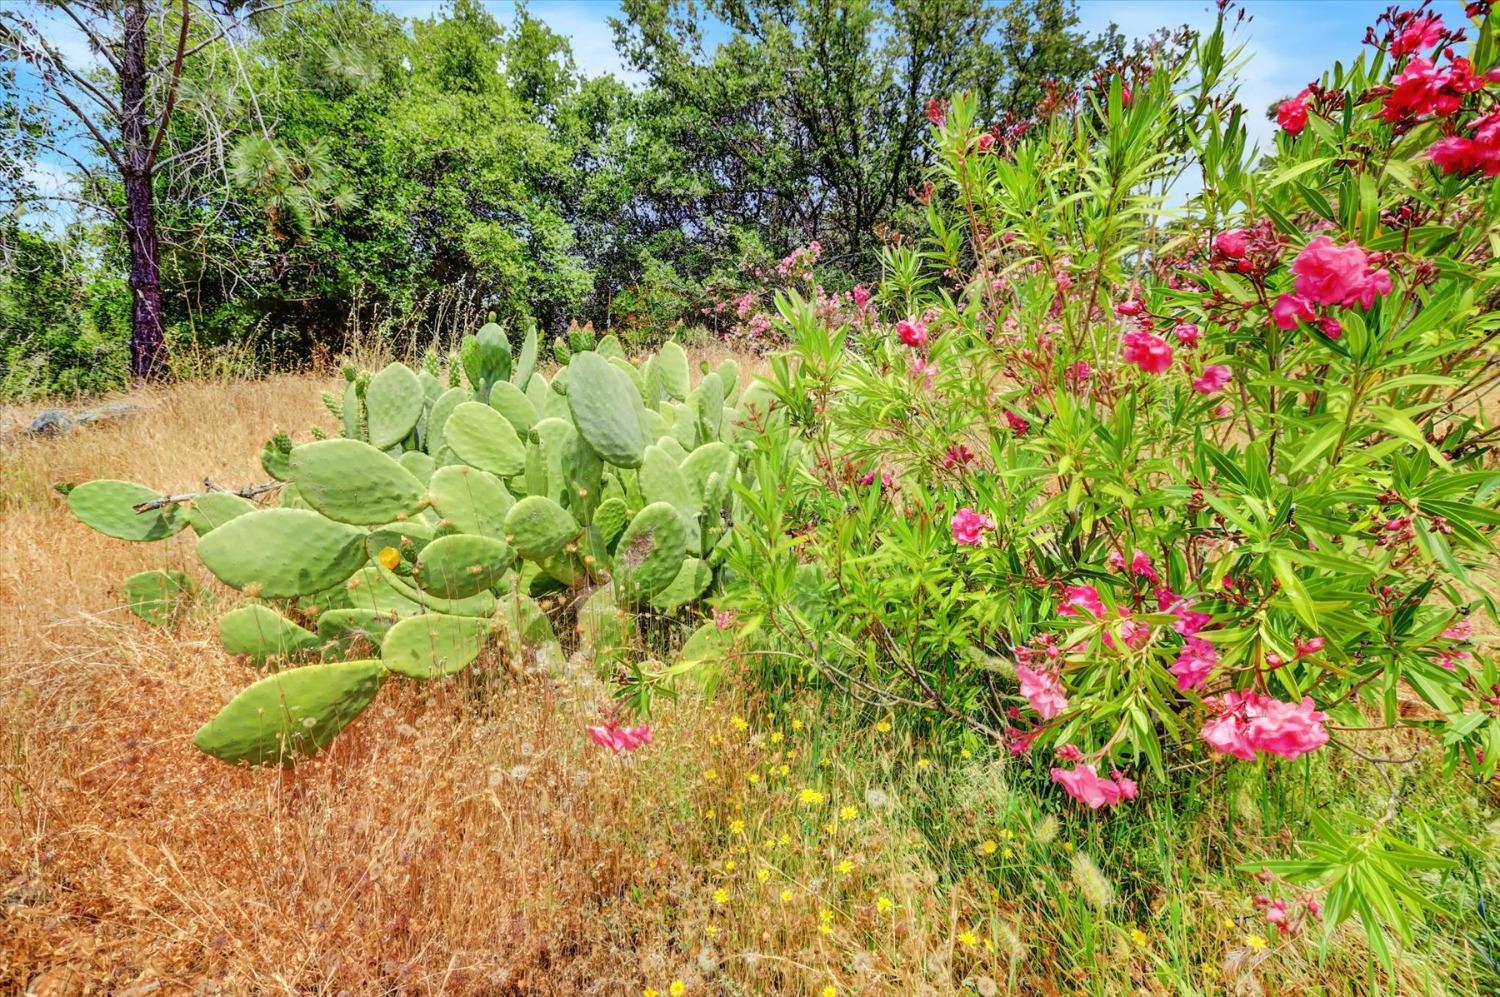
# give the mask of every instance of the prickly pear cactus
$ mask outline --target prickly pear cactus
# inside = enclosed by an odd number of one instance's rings
[[[259,455],[272,482],[243,491],[173,497],[128,481],[92,481],[71,489],[67,500],[80,521],[112,538],[136,542],[168,539],[190,525],[206,571],[242,595],[219,622],[224,651],[272,672],[239,694],[199,731],[194,741],[204,752],[233,763],[286,764],[321,750],[370,703],[388,678],[431,681],[492,662],[553,670],[567,660],[558,633],[591,655],[612,661],[639,640],[635,612],[685,614],[715,587],[719,552],[737,512],[735,482],[744,476],[740,371],[730,362],[697,378],[682,348],[669,342],[658,355],[628,360],[618,339],[575,326],[550,344],[560,368],[541,373],[537,330],[521,333],[517,349],[493,317],[447,358],[429,352],[417,371],[398,362],[374,372],[345,368],[343,393],[323,397],[341,432],[334,438],[315,430],[300,443],[278,432]],[[125,588],[137,613],[161,626],[174,624],[176,600],[196,585],[179,572],[145,572]]]

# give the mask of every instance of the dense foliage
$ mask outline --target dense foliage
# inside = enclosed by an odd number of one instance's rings
[[[1226,759],[1273,767],[1340,748],[1366,730],[1412,728],[1428,734],[1454,780],[1482,792],[1500,765],[1500,671],[1475,645],[1479,615],[1495,620],[1493,536],[1500,517],[1494,430],[1479,401],[1494,380],[1497,289],[1494,261],[1497,46],[1488,17],[1469,41],[1434,18],[1412,12],[1384,17],[1368,51],[1277,108],[1282,130],[1272,156],[1250,163],[1223,30],[1203,36],[1183,59],[1164,52],[1053,106],[1023,129],[987,128],[970,94],[929,108],[938,167],[924,242],[887,248],[879,292],[833,303],[782,290],[774,325],[789,343],[769,378],[779,404],[757,438],[759,482],[733,563],[746,584],[731,605],[771,642],[762,675],[773,684],[816,677],[869,705],[972,729],[1032,763],[1038,793],[1062,792],[1090,810],[1134,807],[1212,777]],[[1455,841],[1438,850],[1426,815],[1405,812],[1396,792],[1357,812],[1309,814],[1299,856],[1269,866],[1281,881],[1267,910],[1283,932],[1360,915],[1375,953],[1390,961],[1382,921],[1407,938],[1428,903],[1416,877],[1455,870]]]
[[[364,0],[308,0],[256,16],[229,40],[213,38],[213,23],[191,23],[194,56],[185,62],[155,184],[167,333],[179,343],[230,344],[273,360],[341,350],[360,332],[421,330],[450,344],[488,310],[556,335],[575,319],[653,342],[676,324],[709,321],[704,300],[726,297],[796,245],[819,239],[835,254],[842,284],[874,270],[878,230],[903,223],[908,191],[919,184],[929,151],[921,138],[921,102],[934,93],[973,87],[993,107],[1024,114],[1041,97],[1035,79],[1075,82],[1121,45],[1083,39],[1064,0],[1007,5],[850,0],[831,18],[821,5],[713,4],[708,10],[723,42],[704,46],[693,5],[628,2],[618,29],[620,52],[646,79],[638,88],[575,64],[568,42],[521,6],[504,27],[476,0],[458,0],[431,18],[409,22]],[[1,104],[0,184],[22,204],[40,203],[25,181],[29,161],[55,162],[59,146],[87,164],[87,135],[68,137],[34,106]],[[121,294],[116,278],[128,265],[118,219],[123,193],[107,170],[91,171],[78,193],[104,210],[79,215],[87,223],[103,217],[72,272],[99,280],[99,294]],[[0,328],[0,346],[38,369],[33,392],[102,386],[72,355],[28,334]],[[169,4],[153,22],[153,53],[169,57],[177,28]],[[129,332],[116,324],[99,330],[112,343]]]

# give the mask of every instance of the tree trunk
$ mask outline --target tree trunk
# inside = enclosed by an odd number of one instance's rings
[[[130,252],[130,285],[133,296],[131,347],[132,373],[139,378],[156,379],[164,375],[166,359],[160,277],[159,247],[154,211],[151,125],[146,106],[146,14],[144,0],[130,0],[123,13],[124,47],[120,70],[123,177],[125,200],[125,230]]]

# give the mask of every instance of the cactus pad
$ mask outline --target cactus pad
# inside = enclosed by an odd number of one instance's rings
[[[525,449],[511,423],[490,406],[479,402],[465,402],[456,407],[443,429],[446,444],[460,459],[471,466],[505,477],[521,473],[525,464]]]
[[[483,536],[455,534],[438,538],[426,546],[418,557],[412,578],[426,592],[448,599],[463,599],[489,588],[501,579],[510,566],[514,553],[504,541]]]
[[[420,481],[396,461],[373,446],[356,440],[330,439],[297,446],[293,449],[290,460],[293,482],[304,500],[315,509],[332,520],[360,525],[386,523],[415,513],[421,506],[426,490]]]
[[[365,399],[370,444],[381,451],[400,442],[411,433],[423,411],[425,399],[424,388],[418,376],[402,363],[396,362],[388,365],[372,377],[366,390]]]
[[[640,466],[647,441],[642,421],[644,406],[630,381],[597,353],[583,352],[574,356],[568,368],[570,372],[570,389],[566,402],[580,435],[603,460],[620,467],[634,468]]]
[[[347,579],[366,561],[363,530],[337,523],[313,511],[281,508],[260,510],[236,518],[200,538],[196,546],[199,557],[214,575],[231,586],[264,598],[288,597],[318,593]]]
[[[505,529],[509,541],[521,555],[531,560],[540,561],[556,554],[577,537],[582,529],[571,515],[557,503],[544,496],[529,496],[518,501],[506,516]]]
[[[673,581],[681,570],[686,553],[686,529],[677,510],[665,501],[647,505],[630,523],[617,544],[614,563],[616,583],[625,594],[634,598],[648,599],[664,589]]]
[[[454,674],[470,664],[479,656],[490,627],[488,620],[438,614],[425,614],[402,620],[389,630],[381,644],[381,660],[390,671],[407,677],[421,679]]]
[[[505,536],[505,516],[516,502],[500,479],[489,473],[463,464],[437,469],[429,485],[429,495],[433,507],[441,518],[459,532],[498,538]]]
[[[253,603],[228,612],[219,621],[220,640],[226,652],[232,655],[245,655],[259,664],[271,659],[291,657],[311,650],[319,644],[318,636],[286,619],[268,607]]]
[[[159,493],[142,485],[129,482],[102,479],[79,484],[68,493],[67,500],[72,511],[83,523],[96,531],[117,539],[139,542],[160,540],[173,535],[187,525],[188,519],[174,506],[167,506],[140,513],[133,506],[165,497]]]
[[[312,665],[269,675],[241,692],[193,736],[199,750],[225,761],[252,765],[293,764],[299,756],[312,756],[321,750],[370,704],[388,674],[378,661],[355,661]]]
[[[173,570],[151,570],[138,573],[127,579],[124,586],[124,592],[131,612],[151,624],[159,626],[169,623],[180,607],[185,596],[189,596],[197,589],[191,579],[182,572]]]

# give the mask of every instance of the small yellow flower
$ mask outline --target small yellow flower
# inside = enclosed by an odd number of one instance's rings
[[[800,802],[805,805],[821,805],[825,799],[823,792],[810,788],[803,788],[800,793],[799,798]]]
[[[713,781],[717,780],[718,776],[717,770],[713,768],[708,768],[703,773],[703,779],[706,781]]]
[[[386,546],[380,550],[378,557],[379,563],[388,570],[394,571],[399,565],[401,561],[401,557],[399,552],[395,547]]]
[[[784,739],[784,735],[779,731],[775,731],[770,736],[770,741],[774,744],[781,743]]]
[[[837,997],[837,989],[832,985],[825,985],[821,991],[821,997]]]
[[[1267,942],[1265,938],[1257,934],[1251,934],[1246,939],[1246,943],[1251,950],[1258,952],[1267,948]]]
[[[654,988],[648,986],[643,990],[642,997],[660,997],[660,993]]]
[[[825,834],[832,835],[836,833],[837,828],[835,823],[831,822],[827,822],[822,825],[822,829]]]
[[[781,891],[780,898],[784,902],[790,902],[793,898],[793,892],[790,888],[786,888]]]
[[[843,875],[847,875],[853,871],[854,865],[851,860],[845,859],[837,864],[836,868],[839,873]]]
[[[885,720],[880,720],[875,726],[876,731],[880,733],[888,733],[891,729],[891,724]]]
[[[1146,934],[1140,928],[1133,928],[1130,932],[1130,936],[1132,940],[1136,945],[1144,947],[1147,943],[1148,939]]]
[[[777,837],[776,844],[780,847],[787,847],[790,843],[790,835],[783,833]]]
[[[985,855],[992,855],[997,851],[998,847],[997,843],[992,839],[987,839],[980,845],[978,850]]]
[[[740,819],[734,819],[730,825],[730,830],[732,834],[739,835],[744,833],[745,829],[745,822]]]
[[[802,719],[793,719],[791,725],[793,730],[802,730],[804,726]]]
[[[894,902],[889,896],[880,896],[876,902],[876,908],[879,913],[886,914],[890,913],[894,908]]]
[[[978,942],[978,938],[972,931],[964,931],[958,935],[958,940],[964,947],[974,947]]]
[[[724,864],[724,868],[726,872],[733,872],[737,867],[735,860],[729,859]]]
[[[669,993],[670,997],[682,997],[686,988],[682,980],[673,980],[669,986]]]
[[[1010,859],[1014,857],[1014,852],[1010,847],[1006,847],[1001,852],[1002,859]]]
[[[858,811],[856,807],[849,805],[841,808],[839,812],[840,819],[847,821],[855,820],[858,816]]]
[[[1222,920],[1222,926],[1226,929],[1232,929],[1236,927],[1236,922],[1231,918],[1225,916]]]
[[[1015,836],[1015,832],[1011,829],[1007,828],[1000,832],[1001,836],[1007,840],[1013,840]]]
[[[742,717],[736,716],[731,719],[732,725],[738,730],[743,731],[748,728],[748,722]]]
[[[790,767],[786,764],[781,764],[777,770],[778,774],[784,777],[789,775]]]
[[[713,895],[713,899],[715,903],[722,906],[727,903],[728,897],[728,892],[726,888],[721,887],[716,889]]]
[[[1065,842],[1063,845],[1064,852],[1068,854],[1072,854],[1074,850],[1074,845],[1070,842]]]
[[[916,763],[916,767],[918,771],[925,771],[931,767],[931,761],[926,758],[919,758]]]
[[[708,937],[712,938],[716,936],[719,930],[717,926],[710,924],[705,927],[705,932]]]
[[[754,784],[758,783],[760,776],[756,773],[752,772],[747,774],[747,780],[750,784]]]
[[[972,753],[970,749],[965,748],[960,751],[960,757],[964,759],[968,759],[972,757]]]
[[[825,908],[819,910],[819,920],[824,923],[831,923],[833,919],[833,912],[830,910]]]
[[[759,882],[764,883],[770,878],[770,870],[765,868],[761,868],[756,871],[756,876]]]
[[[832,925],[825,923],[824,924],[820,924],[818,929],[821,934],[826,935],[832,935]]]

